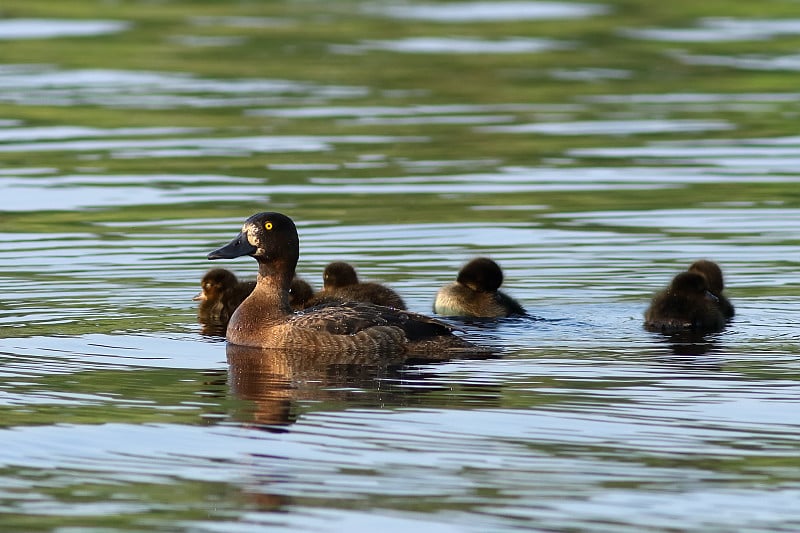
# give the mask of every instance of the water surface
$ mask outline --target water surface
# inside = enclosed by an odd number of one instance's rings
[[[795,57],[796,15],[781,1],[725,7],[678,1],[666,8],[615,2],[293,2],[156,4],[8,1],[0,35],[0,264],[1,524],[14,531],[251,531],[417,530],[422,531],[794,531],[800,528],[798,434],[800,279],[797,227],[800,223]],[[210,251],[231,239],[248,216],[263,209],[284,212],[297,222],[302,243],[298,272],[318,288],[327,262],[350,260],[363,278],[388,283],[417,312],[430,313],[434,295],[472,256],[489,255],[504,267],[506,291],[528,308],[531,318],[455,321],[471,341],[498,350],[495,358],[389,368],[348,368],[275,353],[267,357],[236,353],[218,336],[202,334],[193,300]],[[642,314],[652,294],[699,257],[720,262],[737,316],[718,334],[665,336],[642,329]],[[255,276],[254,260],[215,262],[247,279]]]

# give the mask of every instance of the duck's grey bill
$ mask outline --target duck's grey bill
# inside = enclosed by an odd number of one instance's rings
[[[226,245],[208,254],[207,258],[210,260],[219,259],[230,259],[252,254],[256,252],[257,248],[248,242],[246,235],[244,233],[240,233],[239,235]]]

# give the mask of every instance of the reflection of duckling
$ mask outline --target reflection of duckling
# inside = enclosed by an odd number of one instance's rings
[[[709,260],[697,260],[687,270],[701,273],[705,276],[708,282],[709,291],[718,298],[718,305],[725,318],[732,318],[735,313],[734,308],[730,301],[723,295],[724,286],[723,275],[721,269],[717,263]]]
[[[682,330],[709,331],[718,331],[724,327],[725,318],[719,308],[717,298],[710,292],[706,277],[698,272],[684,272],[675,276],[668,288],[656,294],[645,313],[645,327],[652,331],[674,332]]]
[[[256,285],[256,281],[239,281],[233,273],[225,269],[211,269],[203,277],[201,281],[201,291],[192,299],[200,302],[198,310],[198,320],[205,324],[226,324],[235,310],[252,291]]]
[[[498,289],[503,283],[503,273],[498,264],[489,258],[480,257],[472,260],[462,267],[458,274],[456,282],[450,284],[440,289],[437,293],[433,308],[435,313],[447,316],[495,317],[506,317],[514,315],[526,315],[526,312],[518,302]]]
[[[209,259],[232,258],[249,255],[258,261],[259,272],[256,287],[234,313],[228,325],[226,336],[229,343],[255,347],[296,350],[311,354],[328,353],[342,363],[368,364],[393,360],[401,362],[413,354],[433,354],[440,359],[445,359],[449,350],[468,352],[485,351],[453,334],[453,328],[447,324],[422,315],[373,304],[350,302],[329,303],[292,314],[289,302],[289,289],[299,256],[299,241],[295,224],[285,215],[267,212],[254,215],[246,220],[240,233],[228,244],[208,255]]]
[[[312,306],[336,300],[346,301],[365,302],[404,310],[407,309],[404,301],[395,291],[381,284],[372,282],[360,282],[353,266],[345,262],[333,262],[325,267],[323,274],[323,289],[315,294],[313,299],[306,306]]]

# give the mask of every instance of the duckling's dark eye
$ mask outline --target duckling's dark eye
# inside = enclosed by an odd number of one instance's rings
[[[269,231],[270,230],[273,228],[273,224],[271,221],[267,221],[264,225],[264,228]]]

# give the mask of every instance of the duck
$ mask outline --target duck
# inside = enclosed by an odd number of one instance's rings
[[[460,269],[456,281],[441,288],[436,295],[433,307],[435,313],[445,316],[477,317],[482,318],[495,318],[515,316],[526,316],[527,312],[516,300],[499,290],[504,278],[502,270],[496,262],[486,257],[478,257],[471,260]]]
[[[707,278],[702,274],[696,271],[686,271],[675,276],[668,287],[655,295],[645,313],[645,328],[652,331],[660,331],[666,333],[673,333],[681,331],[687,331],[710,332],[719,331],[724,327],[726,320],[718,305],[718,299],[710,290]]]
[[[323,273],[323,289],[315,294],[313,299],[306,303],[309,307],[331,300],[354,301],[371,303],[403,310],[407,309],[405,302],[394,290],[375,282],[360,282],[355,269],[352,265],[346,262],[336,261],[327,265]]]
[[[289,291],[299,257],[299,238],[295,224],[289,216],[275,212],[260,212],[249,217],[231,242],[207,254],[209,260],[226,259],[249,256],[258,262],[258,274],[255,289],[235,310],[227,326],[226,337],[228,344],[265,349],[287,350],[319,357],[321,353],[327,354],[338,364],[359,364],[393,362],[403,363],[415,359],[415,354],[424,354],[423,359],[445,360],[457,353],[464,355],[468,352],[483,355],[489,352],[456,334],[455,327],[442,321],[417,313],[363,302],[329,302],[294,313],[289,302]]]
[[[215,268],[206,272],[201,281],[201,291],[192,300],[200,302],[198,309],[198,321],[204,324],[226,324],[235,310],[253,290],[256,286],[256,281],[240,281],[234,273],[226,269],[220,268]]]
[[[716,262],[704,259],[694,261],[687,271],[701,273],[706,277],[708,284],[709,290],[718,300],[718,305],[726,319],[732,318],[735,314],[734,306],[723,293],[724,287],[724,280],[721,268]]]

